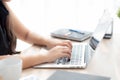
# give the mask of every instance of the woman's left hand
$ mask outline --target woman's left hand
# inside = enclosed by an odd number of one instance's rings
[[[69,40],[65,40],[53,39],[49,39],[47,44],[46,44],[48,49],[50,49],[54,47],[59,45],[62,46],[66,46],[70,48],[71,50],[72,48],[72,42]]]

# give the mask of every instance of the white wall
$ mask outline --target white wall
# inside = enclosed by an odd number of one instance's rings
[[[112,16],[115,16],[116,12],[117,8],[118,9],[120,1],[118,0],[11,0],[13,1],[9,2],[10,7],[12,8],[15,13],[19,18],[26,26],[27,27],[32,30],[40,34],[48,34],[51,29],[52,32],[52,28],[54,30],[58,28],[66,27],[78,29],[88,30],[93,31],[96,26],[98,22],[98,19],[101,17],[104,10],[104,9],[108,9]],[[120,27],[114,28],[115,32],[119,32],[118,29]]]
[[[31,29],[36,31],[39,32],[43,31],[43,27],[47,27],[49,29],[53,28],[54,30],[55,28],[60,26],[63,27],[68,27],[84,29],[91,29],[96,26],[98,18],[102,15],[103,11],[105,8],[109,9],[109,11],[113,14],[115,10],[116,6],[116,2],[118,2],[118,0],[14,0],[10,2],[10,4],[12,8],[18,16],[23,23],[28,27]],[[42,30],[39,30],[40,28]],[[39,29],[38,28],[39,26]]]

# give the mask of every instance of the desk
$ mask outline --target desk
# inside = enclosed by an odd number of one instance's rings
[[[112,38],[113,39],[103,39],[99,46],[98,47],[95,54],[89,64],[86,69],[65,69],[63,70],[68,70],[74,72],[92,74],[98,75],[111,77],[111,80],[120,80],[120,51],[119,53],[120,44],[119,39],[120,41],[120,36],[119,36],[120,34],[114,34]],[[40,80],[45,80],[57,70],[58,69],[36,69],[31,68],[23,70],[21,77],[26,77],[24,76],[33,75],[31,74],[38,76],[39,76]],[[40,51],[40,48],[35,47],[37,46],[33,46],[24,51],[29,53],[30,50],[30,52],[33,51]]]

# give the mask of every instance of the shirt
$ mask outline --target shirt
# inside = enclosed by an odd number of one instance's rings
[[[10,44],[8,36],[6,23],[7,17],[9,13],[8,10],[7,10],[1,0],[0,3],[0,55],[6,55],[10,53]]]

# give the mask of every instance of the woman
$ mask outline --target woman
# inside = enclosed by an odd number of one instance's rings
[[[72,46],[70,41],[66,40],[62,41],[62,40],[53,39],[49,38],[49,39],[36,34],[30,31],[26,28],[25,27],[17,18],[7,5],[6,2],[11,1],[9,0],[0,0],[0,59],[6,58],[7,57],[12,56],[16,53],[18,52],[15,51],[16,45],[16,38],[17,38],[29,43],[34,44],[45,46],[49,48],[48,52],[45,53],[47,54],[41,54],[29,55],[19,54],[18,57],[20,57],[22,59],[23,63],[23,68],[27,68],[35,65],[47,62],[51,62],[56,60],[57,59],[61,57],[70,57],[71,51]]]

